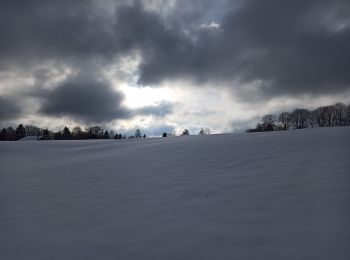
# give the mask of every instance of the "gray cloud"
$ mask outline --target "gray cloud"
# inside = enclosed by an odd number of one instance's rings
[[[349,54],[346,50],[347,43],[350,43],[350,26],[341,31],[331,31],[319,25],[325,15],[332,13],[337,17],[341,10],[350,10],[350,3],[346,1],[291,1],[283,2],[272,0],[262,2],[255,0],[251,0],[226,19],[223,24],[224,31],[230,36],[228,41],[237,45],[235,56],[239,62],[236,67],[242,80],[248,82],[256,80],[262,80],[266,82],[265,92],[283,94],[316,93],[340,91],[350,87],[350,77],[345,68],[350,65]],[[334,19],[328,23],[337,23]]]
[[[350,3],[346,0],[288,0],[284,1],[272,0],[254,0],[222,1],[198,0],[193,1],[177,0],[171,10],[151,11],[145,7],[148,1],[80,0],[73,1],[35,0],[3,0],[0,4],[0,68],[16,73],[16,67],[28,68],[30,64],[41,65],[48,61],[53,61],[76,71],[83,71],[87,67],[96,67],[102,69],[112,64],[116,57],[127,55],[136,50],[141,56],[141,63],[138,68],[140,85],[150,85],[155,86],[166,80],[191,80],[198,86],[205,85],[231,87],[234,92],[241,95],[246,101],[263,96],[267,101],[269,97],[307,94],[315,94],[319,95],[341,93],[350,89],[350,53],[347,48],[350,43]],[[66,116],[74,119],[92,122],[103,122],[114,119],[126,119],[139,115],[153,115],[162,117],[172,112],[172,105],[164,103],[136,110],[127,109],[121,105],[124,97],[121,93],[112,89],[108,81],[99,74],[89,75],[90,71],[84,74],[80,73],[68,79],[51,91],[42,90],[39,113],[51,116]],[[32,76],[38,85],[43,84],[53,77],[49,72]],[[4,113],[16,118],[20,113],[20,108],[16,106]],[[219,25],[215,27],[208,26],[213,22]],[[255,83],[256,88],[245,88]],[[11,107],[8,103],[2,107]]]
[[[0,44],[0,55],[7,61],[17,57],[22,60],[26,57],[30,60],[56,59],[71,64],[96,61],[109,63],[113,57],[125,54],[132,50],[139,50],[143,58],[139,69],[141,84],[157,84],[164,80],[186,78],[197,81],[198,85],[209,82],[228,85],[234,81],[242,85],[259,82],[259,91],[268,95],[331,93],[349,88],[350,77],[347,69],[350,65],[350,54],[347,49],[350,42],[350,21],[347,15],[350,11],[350,3],[345,0],[330,1],[326,0],[294,1],[261,0],[231,1],[222,0],[214,4],[210,1],[199,1],[190,2],[178,0],[172,12],[165,14],[147,11],[141,1],[134,1],[128,4],[124,1],[45,1],[33,0],[27,1],[3,0],[0,7],[0,33],[2,40]],[[215,21],[219,22],[221,27],[212,29],[199,26]],[[104,7],[116,8],[115,12]],[[236,91],[240,91],[240,87],[235,84]]]
[[[163,117],[167,115],[172,113],[173,109],[173,104],[170,102],[163,101],[156,105],[148,106],[143,107],[138,109],[133,110],[133,114],[138,115],[151,115],[159,117]]]
[[[66,0],[60,1],[47,0],[49,1],[31,0],[25,1],[9,0],[5,0],[0,2],[0,33],[2,40],[0,44],[0,55],[8,60],[19,59],[23,62],[33,60],[37,62],[44,59],[83,58],[89,58],[102,56],[107,57],[116,50],[114,43],[114,35],[110,32],[109,28],[113,23],[108,19],[110,17],[97,1],[84,0],[70,1]],[[105,3],[108,1],[101,1]]]
[[[81,72],[77,75],[69,78],[52,90],[48,90],[42,95],[43,101],[40,111],[42,114],[50,116],[67,116],[77,120],[81,120],[88,122],[99,123],[114,119],[127,118],[129,117],[129,112],[120,105],[124,97],[121,93],[114,90],[107,81],[98,75]]]
[[[112,88],[110,84],[98,70],[93,71],[93,68],[85,68],[85,71],[80,71],[74,75],[69,77],[54,88],[50,90],[40,88],[35,95],[39,96],[42,100],[42,104],[39,112],[44,115],[59,117],[66,116],[78,121],[82,121],[85,123],[103,123],[111,120],[120,119],[128,119],[138,115],[150,115],[159,117],[163,117],[172,112],[172,104],[168,102],[162,102],[157,105],[144,107],[137,109],[129,109],[122,105],[125,96],[120,92]],[[40,73],[38,82],[42,81],[42,76]]]
[[[14,119],[19,117],[22,113],[22,109],[20,105],[18,100],[4,96],[0,96],[0,121],[2,121]]]
[[[0,5],[0,34],[4,40],[0,41],[0,55],[2,66],[6,67],[11,65],[28,67],[28,63],[36,65],[48,61],[55,61],[59,69],[67,67],[78,73],[61,83],[50,91],[41,87],[53,77],[50,69],[44,69],[32,75],[39,90],[25,89],[25,93],[32,97],[39,96],[39,114],[54,117],[64,116],[87,123],[100,123],[116,119],[127,119],[139,115],[152,115],[162,117],[173,111],[170,103],[162,103],[156,106],[151,106],[138,109],[127,109],[121,105],[124,98],[123,94],[113,89],[101,73],[97,72],[119,55],[137,49],[143,50],[157,42],[152,39],[157,39],[158,48],[163,44],[160,39],[164,33],[161,22],[156,15],[145,11],[142,4],[136,0],[134,4],[125,4],[125,1],[95,1],[91,0],[65,1],[48,1],[30,0],[25,2],[3,0]],[[163,37],[163,41],[170,41],[171,33]],[[117,7],[116,12],[104,8],[108,4],[112,9]]]
[[[193,42],[185,37],[170,35],[173,40],[168,43],[164,38],[168,38],[169,31],[163,30],[161,36],[153,37],[152,55],[144,55],[144,63],[140,66],[141,74],[140,82],[144,84],[156,84],[166,79],[187,78],[194,79],[200,83],[207,82],[216,82],[229,83],[234,80],[244,84],[260,82],[260,91],[268,95],[332,93],[349,89],[350,83],[350,75],[346,70],[350,65],[350,54],[347,49],[350,42],[350,21],[344,14],[349,13],[350,5],[349,1],[282,1],[271,0],[265,1],[249,0],[240,2],[239,6],[231,9],[222,20],[221,27],[217,30],[200,30],[192,32],[197,40]],[[330,17],[322,25],[325,15]]]

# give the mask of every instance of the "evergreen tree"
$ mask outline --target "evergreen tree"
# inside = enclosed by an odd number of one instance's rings
[[[135,132],[135,138],[141,138],[142,136],[142,134],[140,130],[141,129],[137,129]]]
[[[26,136],[26,132],[24,127],[21,123],[17,128],[15,132],[16,140],[18,140],[25,137]]]
[[[42,136],[40,140],[50,140],[51,139],[50,135],[50,131],[47,129],[43,129],[43,138]]]
[[[118,139],[118,140],[123,138],[122,134],[116,134],[114,137],[114,139]]]
[[[75,126],[72,131],[72,137],[75,139],[79,139],[77,140],[83,139],[84,135],[84,133],[80,126]]]
[[[5,128],[3,128],[0,133],[0,141],[6,141],[7,139],[7,132]]]
[[[15,131],[12,127],[8,127],[6,130],[7,134],[7,139],[8,141],[12,141],[16,140],[16,135]]]
[[[68,127],[64,127],[62,135],[62,137],[64,140],[68,140],[71,139],[71,133]]]
[[[183,135],[190,135],[189,130],[188,129],[184,129],[184,130],[182,134]]]
[[[62,140],[62,133],[61,132],[57,132],[53,134],[53,139],[56,140]]]

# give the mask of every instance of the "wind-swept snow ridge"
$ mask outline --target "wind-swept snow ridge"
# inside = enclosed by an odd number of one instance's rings
[[[0,142],[0,259],[218,259],[350,259],[350,128],[340,127],[265,133],[197,136],[129,141],[102,140],[80,141]]]

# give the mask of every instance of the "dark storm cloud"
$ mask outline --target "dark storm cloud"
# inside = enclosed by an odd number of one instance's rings
[[[1,37],[0,46],[0,57],[16,61],[23,60],[38,62],[45,60],[59,60],[68,63],[96,61],[109,61],[116,56],[125,54],[132,50],[141,50],[144,55],[155,50],[171,51],[171,44],[176,43],[179,47],[184,40],[178,38],[178,31],[166,29],[158,13],[146,11],[141,1],[79,0],[71,1],[67,0],[59,1],[49,0],[45,1],[37,0],[20,1],[16,0],[5,0],[0,2],[0,33]]]
[[[43,114],[51,116],[67,116],[77,120],[83,120],[84,122],[99,123],[114,119],[127,118],[129,117],[129,112],[120,105],[124,97],[122,94],[114,90],[106,80],[93,73],[81,73],[68,79],[52,90],[48,91],[42,95],[44,100],[40,112]]]
[[[284,1],[274,0],[200,1],[190,1],[178,0],[172,12],[166,15],[146,10],[142,1],[80,0],[73,1],[33,0],[22,1],[14,0],[3,0],[0,4],[0,67],[10,64],[26,66],[26,61],[37,63],[54,60],[78,70],[90,63],[103,67],[111,63],[115,57],[127,54],[131,51],[138,50],[142,57],[139,69],[139,84],[144,85],[156,85],[164,80],[185,79],[195,80],[197,86],[209,82],[212,86],[232,84],[236,93],[245,93],[244,85],[258,82],[258,93],[253,91],[252,95],[263,94],[270,96],[283,95],[337,93],[349,89],[350,83],[350,53],[348,49],[350,42],[350,2],[345,0],[288,0]],[[118,105],[122,99],[121,93],[113,92],[104,83],[80,78],[66,83],[48,94],[53,103],[46,101],[42,107],[42,111],[49,114],[77,116],[81,114],[84,118],[109,120],[114,115],[126,118],[129,112],[121,111]],[[73,96],[83,90],[86,96],[75,104],[66,105],[65,111],[60,108],[60,102],[54,103],[56,99],[65,102],[63,93],[70,88]],[[91,113],[84,114],[86,102],[91,102],[97,88],[101,89],[103,94],[96,95],[96,104],[107,98],[99,113],[92,107]],[[221,24],[219,28],[207,26],[215,22]]]
[[[120,92],[112,88],[109,82],[104,78],[102,74],[90,68],[83,72],[78,72],[76,76],[72,76],[51,90],[39,89],[40,94],[36,94],[42,98],[42,105],[40,109],[40,113],[45,115],[59,117],[63,116],[87,123],[101,123],[117,119],[127,119],[139,115],[150,115],[159,117],[163,117],[172,112],[172,104],[167,102],[162,102],[157,105],[144,107],[137,109],[129,109],[122,105],[125,96]]]
[[[19,106],[19,101],[5,96],[0,96],[0,124],[1,122],[2,121],[9,120],[17,118],[22,115],[22,109],[20,105]]]
[[[0,46],[0,65],[11,69],[11,65],[28,67],[28,64],[35,66],[48,61],[55,61],[54,65],[57,70],[66,67],[78,72],[76,76],[72,76],[50,91],[40,87],[53,77],[50,68],[44,68],[32,75],[38,88],[34,91],[30,89],[23,91],[32,97],[39,96],[40,114],[56,117],[63,116],[89,123],[100,123],[115,119],[125,119],[140,115],[152,115],[161,117],[171,112],[171,105],[164,103],[154,106],[131,110],[121,106],[124,97],[121,93],[113,89],[102,73],[97,72],[119,55],[134,49],[146,49],[148,45],[156,46],[163,44],[157,33],[162,26],[157,16],[144,11],[142,4],[138,3],[123,5],[114,13],[113,9],[122,1],[96,1],[88,0],[66,1],[47,1],[31,0],[25,1],[5,0],[0,2],[0,33],[1,37]],[[11,110],[6,109],[6,113],[11,118],[16,114],[18,109],[14,105]],[[169,40],[170,34],[163,38],[165,42]],[[153,24],[156,28],[155,33],[151,34]],[[128,20],[130,15],[134,20]],[[153,38],[158,40],[149,42]],[[164,35],[163,30],[159,36]],[[113,10],[108,10],[107,5]]]
[[[98,56],[102,56],[106,57],[116,50],[114,44],[113,33],[110,33],[109,28],[112,23],[108,20],[109,16],[105,14],[106,10],[97,5],[98,1],[80,0],[70,1],[66,0],[60,1],[56,1],[50,0],[46,1],[34,0],[23,1],[13,0],[3,0],[0,4],[0,33],[1,37],[0,46],[0,54],[2,58],[13,59],[28,60],[33,59],[37,61],[45,59],[80,58],[83,56],[87,58]]]
[[[136,49],[141,51],[143,57],[143,61],[140,67],[140,83],[148,83],[159,82],[158,77],[166,77],[169,75],[173,76],[176,74],[184,75],[186,71],[181,71],[183,60],[188,53],[191,46],[185,36],[178,27],[166,27],[159,16],[155,13],[146,11],[140,1],[135,4],[130,6],[123,6],[119,8],[116,14],[116,36],[119,48],[125,50],[132,49]]]
[[[347,89],[350,85],[350,75],[346,71],[350,64],[350,54],[347,50],[350,39],[350,27],[337,32],[334,27],[344,18],[341,14],[344,10],[350,11],[350,3],[346,1],[278,1],[274,0],[262,1],[252,0],[247,2],[231,16],[227,17],[223,24],[223,29],[226,36],[226,40],[235,46],[234,51],[235,65],[241,79],[248,82],[259,80],[267,81],[265,92],[281,94],[332,92]],[[327,15],[335,16],[329,21],[324,21]]]
[[[268,95],[300,94],[305,93],[332,93],[349,89],[350,83],[350,75],[348,71],[350,64],[350,53],[347,48],[350,43],[350,21],[346,14],[350,13],[350,1],[308,1],[246,0],[233,7],[222,20],[221,27],[217,29],[198,30],[191,35],[197,39],[193,42],[179,34],[172,34],[170,43],[165,40],[170,32],[166,30],[158,30],[161,35],[150,39],[152,55],[146,55],[140,68],[141,72],[140,82],[144,84],[156,84],[166,79],[191,78],[201,83],[210,81],[227,83],[237,80],[242,83],[261,82],[260,91]]]

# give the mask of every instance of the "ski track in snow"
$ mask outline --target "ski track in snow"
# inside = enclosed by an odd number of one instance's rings
[[[189,136],[159,139],[131,140],[38,141],[26,142],[0,142],[0,259],[217,259],[350,259],[350,127],[296,130],[266,133],[213,135],[209,136]]]

